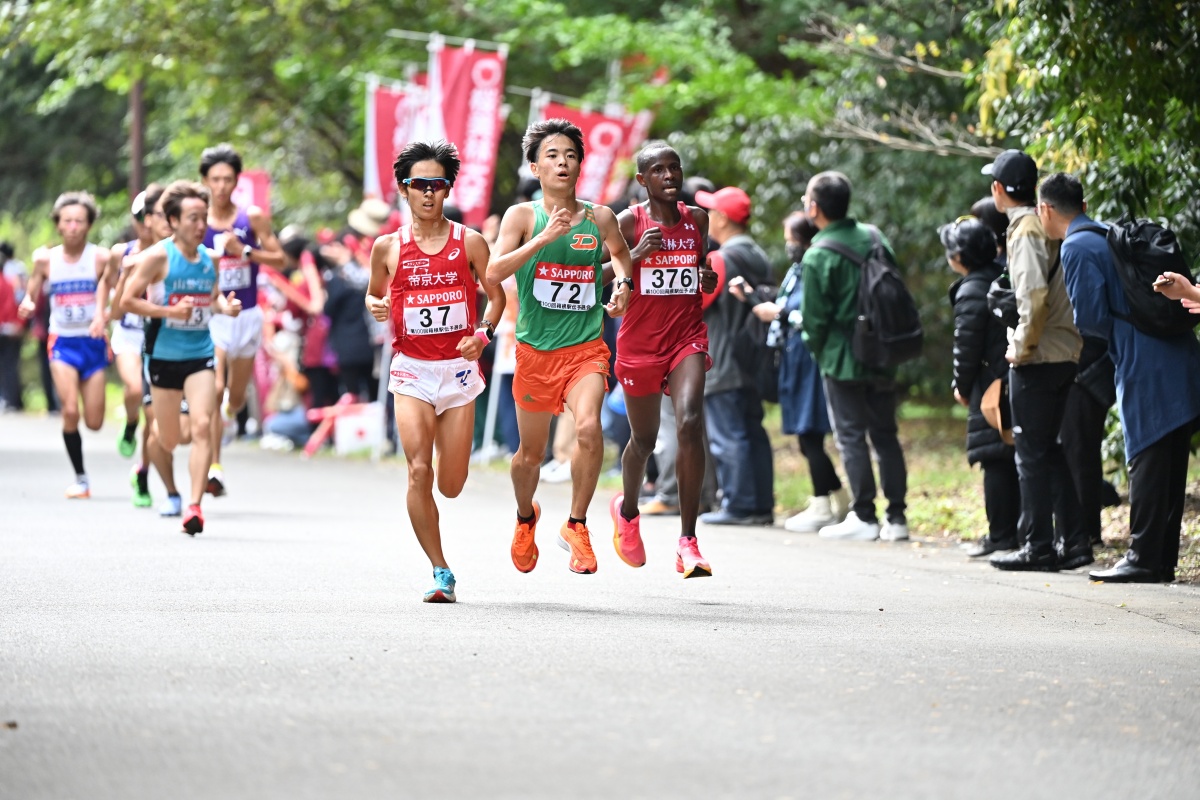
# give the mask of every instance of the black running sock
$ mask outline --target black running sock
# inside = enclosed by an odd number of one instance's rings
[[[137,471],[137,484],[139,492],[143,494],[148,494],[148,483],[149,467],[145,465]]]
[[[520,524],[532,525],[536,520],[536,514],[532,515],[528,517],[523,517],[518,514],[517,519]]]
[[[64,431],[63,436],[64,442],[73,467],[77,475],[81,475],[85,474],[83,457],[81,436],[78,431],[68,433]]]
[[[581,525],[586,526],[586,518],[578,519],[573,517],[569,517],[568,523],[572,525]]]
[[[133,441],[139,423],[135,420],[133,422],[126,425],[123,436],[124,440],[129,442]]]

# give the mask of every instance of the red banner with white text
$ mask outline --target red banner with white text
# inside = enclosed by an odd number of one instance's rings
[[[625,119],[596,112],[584,111],[549,101],[542,108],[542,119],[565,119],[580,128],[584,139],[584,157],[575,194],[581,199],[599,203],[611,202],[608,190],[613,174],[613,169],[625,148],[631,132],[630,122]]]
[[[424,76],[420,76],[415,84],[390,88],[376,85],[368,85],[367,103],[364,182],[363,196],[382,199],[390,205],[396,201],[397,188],[392,167],[396,154],[416,136],[426,112],[426,91],[420,84],[424,82]]]
[[[440,108],[445,138],[457,146],[462,164],[450,200],[463,214],[465,224],[480,229],[490,212],[491,195],[503,118],[502,111],[506,58],[503,53],[463,48],[443,47],[435,56],[437,60],[436,71],[440,80],[440,92],[435,90],[434,97],[440,95]]]

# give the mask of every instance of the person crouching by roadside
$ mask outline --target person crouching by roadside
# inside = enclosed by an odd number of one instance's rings
[[[1004,356],[1007,345],[1007,331],[1003,323],[989,311],[987,296],[990,285],[1001,274],[1002,266],[998,261],[996,239],[989,227],[973,216],[939,227],[939,236],[951,269],[961,277],[951,285],[948,295],[954,311],[953,351],[953,390],[956,402],[968,408],[967,439],[968,464],[980,464],[983,472],[984,502],[989,531],[968,554],[973,559],[1018,547],[1017,526],[1020,507],[1020,487],[1013,444],[988,423],[980,407],[984,394],[996,379],[1007,381],[1009,368]]]

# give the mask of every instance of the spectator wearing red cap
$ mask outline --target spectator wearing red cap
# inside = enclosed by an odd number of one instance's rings
[[[772,449],[763,425],[763,405],[751,375],[746,374],[735,354],[735,340],[750,313],[750,307],[725,290],[731,280],[741,277],[749,287],[770,283],[771,266],[767,256],[746,232],[751,213],[751,198],[739,187],[727,187],[715,192],[696,191],[696,204],[709,210],[709,235],[721,248],[710,254],[710,266],[719,274],[715,299],[703,312],[708,330],[712,366],[705,383],[706,424],[722,497],[720,509],[699,516],[705,524],[742,525],[771,525],[774,505]]]

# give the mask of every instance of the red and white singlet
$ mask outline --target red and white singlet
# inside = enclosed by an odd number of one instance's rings
[[[420,360],[444,360],[462,357],[456,347],[464,335],[471,335],[475,329],[477,282],[472,274],[466,248],[465,227],[451,221],[449,238],[441,251],[433,255],[423,252],[413,238],[411,225],[404,226],[397,233],[400,245],[398,264],[390,285],[391,313],[396,334],[393,345],[395,351]]]
[[[672,227],[663,229],[661,250],[633,263],[634,287],[616,339],[618,361],[662,358],[675,350],[680,343],[707,339],[707,329],[703,321],[702,298],[699,283],[700,232],[686,203],[679,202],[680,222]],[[634,243],[638,242],[647,229],[658,226],[642,204],[631,207],[635,220]]]

